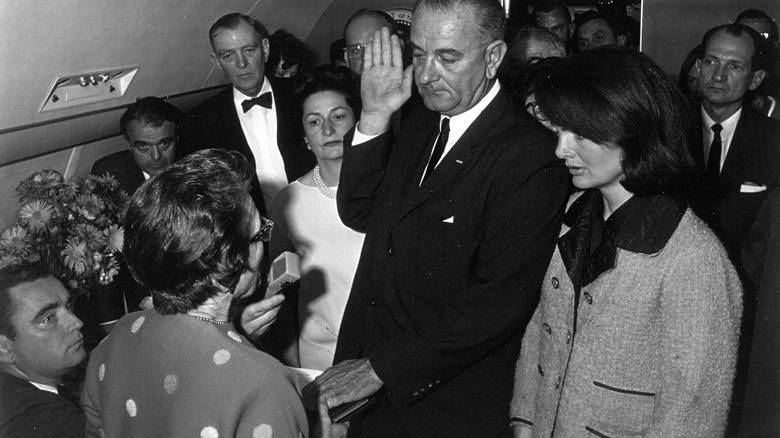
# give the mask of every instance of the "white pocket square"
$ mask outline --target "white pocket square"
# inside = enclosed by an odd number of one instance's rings
[[[746,184],[742,184],[740,188],[740,193],[756,193],[761,192],[767,190],[767,186],[763,185],[758,185],[747,183]]]
[[[454,223],[454,216],[451,217],[442,219],[442,222],[447,223]]]

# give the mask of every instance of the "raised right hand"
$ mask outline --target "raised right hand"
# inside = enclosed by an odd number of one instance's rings
[[[389,129],[391,115],[401,108],[411,95],[412,77],[412,65],[404,70],[403,65],[403,52],[400,41],[396,35],[391,35],[386,27],[374,33],[373,41],[366,46],[363,56],[363,70],[360,81],[361,87],[362,112],[358,129],[362,133],[368,135],[375,135],[383,133]]]

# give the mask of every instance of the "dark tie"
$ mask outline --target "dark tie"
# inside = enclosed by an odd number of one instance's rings
[[[250,110],[253,106],[258,105],[271,110],[272,104],[272,96],[271,92],[266,92],[259,96],[251,99],[244,100],[241,105],[244,113]]]
[[[439,135],[435,145],[426,170],[423,178],[423,182],[430,175],[440,159],[446,146],[449,134],[449,118],[445,117],[442,121]]]
[[[78,399],[63,385],[58,385],[57,388],[58,394],[67,400],[74,404],[80,408],[80,403]]]
[[[720,160],[722,148],[722,142],[720,133],[723,129],[722,125],[716,123],[711,128],[714,134],[710,148],[707,163],[707,173],[714,177],[718,177],[720,173]]]

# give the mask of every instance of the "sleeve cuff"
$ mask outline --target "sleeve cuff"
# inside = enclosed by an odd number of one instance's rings
[[[352,142],[352,146],[356,146],[364,143],[377,137],[383,134],[372,135],[368,135],[361,133],[359,129],[360,125],[360,122],[358,122],[355,129],[353,138]]]

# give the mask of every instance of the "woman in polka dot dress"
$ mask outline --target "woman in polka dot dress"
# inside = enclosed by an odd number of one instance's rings
[[[264,241],[268,240],[272,223],[261,217],[248,195],[250,171],[245,159],[236,153],[213,149],[190,155],[151,179],[135,193],[127,214],[125,252],[129,267],[137,281],[152,292],[154,309],[127,315],[118,322],[114,330],[93,352],[89,363],[82,400],[87,418],[87,436],[128,437],[291,437],[308,436],[308,425],[294,374],[268,355],[257,350],[234,327],[227,317],[232,300],[250,295],[256,288]]]

